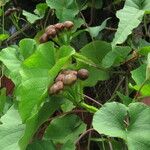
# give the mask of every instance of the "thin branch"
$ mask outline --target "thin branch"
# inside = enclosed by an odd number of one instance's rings
[[[125,79],[125,77],[123,77],[119,82],[116,87],[111,97],[108,101],[111,101],[115,96],[117,91],[121,85],[122,83]]]
[[[84,110],[73,110],[71,111],[65,112],[61,114],[54,117],[49,118],[47,121],[50,121],[57,118],[68,114],[75,113],[88,113],[88,111]]]
[[[25,25],[22,29],[18,31],[13,34],[11,34],[13,35],[9,37],[6,42],[8,43],[12,40],[14,39],[21,34],[23,33],[21,32],[23,32],[31,27],[31,24],[26,24],[28,25]]]
[[[118,31],[117,30],[116,28],[106,27],[104,28],[107,30],[114,31]]]
[[[101,106],[103,105],[94,99],[84,94],[83,95],[84,97],[97,104]]]
[[[92,128],[91,128],[87,130],[83,133],[82,133],[75,143],[76,143],[76,146],[82,138],[87,134],[92,131],[96,131]]]

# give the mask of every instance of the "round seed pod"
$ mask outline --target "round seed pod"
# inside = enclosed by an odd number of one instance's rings
[[[69,29],[73,28],[74,24],[72,21],[65,21],[64,23],[64,27],[67,29]]]
[[[73,74],[68,74],[67,76],[66,74],[63,81],[64,85],[73,85],[71,84],[75,83],[76,79],[77,81],[77,76]]]
[[[55,37],[57,33],[55,29],[56,28],[49,28],[51,29],[47,30],[46,34],[47,34],[49,38],[54,38]]]
[[[60,74],[56,77],[55,82],[62,81],[64,80],[65,75],[64,74]]]
[[[78,78],[82,80],[86,80],[89,76],[89,71],[86,69],[80,69],[79,71],[78,69],[77,76]]]
[[[48,30],[53,28],[54,30],[55,28],[55,26],[53,25],[49,25],[45,30],[46,33]]]
[[[48,36],[45,32],[40,38],[40,40],[39,38],[40,43],[44,43],[48,41]]]
[[[62,89],[63,91],[64,86],[62,81],[59,81],[57,82],[51,86],[49,90],[49,94],[56,94],[60,92]]]
[[[77,71],[73,70],[63,70],[61,73],[65,75],[72,74],[77,75]]]
[[[62,31],[64,28],[64,24],[62,23],[58,23],[54,25],[55,29],[58,31]]]

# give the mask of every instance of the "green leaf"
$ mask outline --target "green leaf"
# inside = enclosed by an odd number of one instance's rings
[[[138,85],[142,85],[143,83],[146,79],[146,65],[144,64],[142,65],[138,68],[136,69],[131,72],[132,76],[132,77],[136,83]]]
[[[21,72],[21,74],[22,80],[20,85],[17,89],[17,99],[20,101],[19,106],[19,112],[21,116],[23,121],[24,121],[30,117],[31,117],[36,114],[40,105],[44,100],[45,95],[47,92],[47,90],[49,82],[49,77],[48,70],[46,69],[39,69],[37,68],[31,69],[26,68],[25,66]]]
[[[132,76],[132,77],[134,80],[136,84],[135,85],[131,85],[130,83],[130,86],[134,89],[138,91],[140,90],[141,95],[144,96],[149,96],[150,94],[150,81],[148,80],[146,80],[146,64],[141,65],[139,68],[138,68],[134,70],[131,72]]]
[[[35,8],[34,13],[42,17],[44,17],[46,11],[48,7],[46,3],[40,3],[36,5],[36,10]]]
[[[57,118],[52,121],[48,127],[45,132],[44,138],[48,140],[49,140],[49,139],[54,141],[55,143],[59,143],[63,144],[67,142],[69,140],[73,142],[74,144],[80,134],[84,131],[85,131],[86,127],[86,125],[81,121],[79,117],[73,114],[68,114],[70,115],[66,115],[62,117]]]
[[[96,64],[100,66],[103,58],[110,50],[111,52],[111,47],[110,43],[109,43],[102,41],[94,41],[90,43],[85,46],[81,49],[80,50],[80,54],[81,54],[88,58],[89,59],[90,59]]]
[[[78,6],[77,5],[75,1],[76,0],[60,0],[62,1],[58,0],[46,0],[47,5],[52,9],[55,9],[56,11],[56,15],[60,22],[67,21],[65,20],[69,20],[73,21],[75,17],[79,12]]]
[[[38,140],[36,141],[35,141],[27,147],[27,150],[56,150],[55,146],[51,141],[47,141],[41,140],[43,141]]]
[[[67,99],[65,99],[64,102],[61,107],[62,111],[65,112],[71,111],[74,107],[75,109],[75,107],[72,102]]]
[[[24,39],[19,42],[20,52],[24,58],[25,60],[27,58],[35,51],[36,47],[36,41],[32,39],[26,38]]]
[[[102,65],[104,68],[108,68],[112,66],[117,66],[124,62],[126,59],[128,55],[132,50],[130,47],[117,46],[116,48],[115,46],[115,49],[107,53],[105,57],[104,57],[102,61]]]
[[[43,17],[40,17],[37,15],[31,13],[24,10],[23,11],[23,15],[26,16],[27,20],[32,24],[36,21],[42,18]]]
[[[79,102],[81,102],[83,97],[82,96],[83,92],[83,88],[82,83],[83,82],[79,81],[77,82],[73,85],[70,87],[66,88],[66,89],[63,94],[63,96],[73,103],[75,106],[79,104]]]
[[[147,106],[143,104],[139,103],[131,103],[128,108],[124,105],[119,103],[113,102],[111,103],[106,103],[100,110],[95,113],[93,120],[93,126],[100,134],[104,134],[113,137],[118,137],[123,139],[126,141],[129,150],[138,150],[136,149],[145,150],[149,150],[150,144],[150,127],[149,129],[150,123],[150,117],[149,112],[150,114],[150,108]],[[125,119],[128,117],[127,121]],[[127,124],[124,122],[128,122]]]
[[[6,66],[9,71],[9,76],[15,84],[18,84],[20,80],[20,77],[19,72],[22,62],[17,55],[18,52],[15,48],[9,47],[4,49],[0,52],[0,61],[2,61],[5,66]]]
[[[54,56],[54,52],[55,50],[52,43],[44,43],[46,44],[41,44],[37,49],[37,51],[24,61],[24,65],[20,71],[20,72],[22,79],[20,86],[19,86],[17,91],[18,93],[17,97],[20,102],[19,107],[19,111],[23,120],[27,119],[30,115],[34,115],[38,109],[38,108],[44,99],[43,100],[43,96],[47,93],[47,89],[49,84],[49,75],[48,71],[52,68],[55,63]]]
[[[74,143],[70,140],[69,140],[62,146],[61,150],[76,150],[76,147]]]
[[[36,141],[31,144],[27,147],[27,150],[56,150],[55,146],[54,145],[51,141],[39,140],[37,141]]]
[[[42,44],[38,46],[36,52],[33,54],[28,58],[24,61],[24,65],[28,67],[29,68],[37,68],[48,69],[52,68],[55,63],[55,51],[54,44],[52,42],[48,42],[43,44]]]
[[[67,63],[70,58],[75,52],[73,49],[67,51],[70,51],[67,56],[60,59],[55,63],[54,60],[55,56],[54,55],[54,48],[52,45],[48,45],[51,43],[46,43],[40,45],[35,53],[25,60],[24,65],[20,71],[21,77],[22,77],[22,81],[17,91],[18,97],[17,97],[20,102],[19,105],[19,111],[23,120],[24,121],[30,117],[31,117],[37,113],[39,108],[40,108],[43,101],[44,101],[47,94],[48,87],[51,86],[54,81],[55,78],[64,65]]]
[[[125,123],[123,122],[127,113],[127,107],[124,105],[120,103],[113,102],[111,103],[107,103],[95,113],[93,120],[93,125],[94,129],[95,129],[102,134],[111,135],[109,136],[115,137],[119,137],[125,139],[126,139],[125,130]]]
[[[148,53],[147,60],[146,75],[146,80],[150,79],[150,53]]]
[[[114,48],[116,44],[120,44],[123,43],[132,32],[132,30],[138,26],[141,22],[145,12],[147,9],[150,10],[147,6],[149,6],[150,5],[150,1],[146,0],[141,0],[143,1],[137,0],[127,0],[125,3],[124,8],[118,11],[117,14],[116,14],[120,21],[118,27],[117,31],[115,35],[115,38],[113,40],[112,45]]]
[[[3,112],[5,106],[6,98],[6,89],[4,88],[0,90],[0,117]]]
[[[133,99],[119,92],[117,92],[117,94],[119,97],[122,103],[127,106],[133,101]]]
[[[109,78],[109,72],[107,70],[103,69],[102,65],[102,61],[106,54],[110,51],[111,51],[111,45],[108,43],[101,41],[96,41],[92,42],[83,47],[80,51],[81,56],[82,55],[93,62],[94,64],[95,62],[95,67],[89,66],[92,64],[87,65],[87,62],[86,64],[82,63],[79,63],[78,66],[80,68],[85,68],[89,70],[89,77],[86,81],[85,80],[83,84],[86,86],[92,86],[96,84],[97,82],[97,81],[101,80],[105,80]]]
[[[2,124],[0,126],[0,149],[3,150],[20,150],[19,144],[18,143],[24,132],[25,126],[26,125],[23,125],[20,117],[18,111],[13,107],[15,106],[11,107],[8,111],[1,119]]]
[[[10,1],[11,0],[1,0],[0,3],[0,7],[5,5],[6,3]]]
[[[8,34],[0,34],[0,41],[2,41],[6,40],[9,36]]]
[[[47,7],[46,3],[40,3],[38,4],[37,5],[35,11],[34,9],[35,14],[33,14],[24,10],[23,11],[23,15],[26,16],[27,20],[32,24],[36,21],[43,18],[45,14]]]
[[[39,111],[35,116],[27,120],[26,124],[26,128],[24,134],[19,143],[19,144],[21,148],[21,150],[26,150],[26,148],[28,144],[40,126],[55,112],[60,106],[63,102],[63,101],[61,98],[57,97],[53,96],[55,97],[50,97],[49,101],[44,103],[44,104]]]
[[[85,31],[89,32],[92,38],[97,37],[100,31],[102,31],[106,26],[107,21],[111,18],[109,18],[105,20],[105,22],[104,20],[100,26],[92,27],[88,27]]]
[[[65,46],[65,45],[61,47],[60,47],[57,53],[59,59],[67,56],[70,55],[71,52],[75,50],[70,46]]]

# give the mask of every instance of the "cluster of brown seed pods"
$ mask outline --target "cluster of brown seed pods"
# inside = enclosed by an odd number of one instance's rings
[[[45,33],[41,36],[39,41],[41,42],[39,43],[44,43],[48,41],[50,39],[52,39],[56,37],[61,31],[65,29],[69,30],[73,28],[74,25],[73,22],[69,21],[65,21],[64,23],[58,23],[53,25],[49,25],[45,30]]]
[[[68,86],[74,84],[77,80],[78,79],[85,80],[89,77],[89,73],[87,69],[81,69],[77,71],[75,70],[64,70],[60,72],[56,78],[54,83],[49,89],[49,94],[57,94],[64,89],[64,86]]]

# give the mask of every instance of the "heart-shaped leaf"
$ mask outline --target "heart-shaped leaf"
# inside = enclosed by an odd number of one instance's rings
[[[149,150],[150,144],[150,108],[147,106],[141,103],[132,103],[127,107],[124,105],[119,103],[113,102],[111,103],[106,103],[100,110],[95,113],[93,120],[93,127],[101,134],[103,134],[114,137],[118,137],[124,139],[127,145],[129,150],[138,150],[136,149],[145,150]]]
[[[86,127],[84,123],[82,122],[78,116],[71,114],[69,115],[68,115],[54,119],[51,123],[46,130],[44,137],[44,138],[48,140],[49,139],[53,140],[55,143],[59,143],[63,144],[67,142],[69,140],[71,140],[74,144],[76,140],[80,133],[81,134],[84,130],[85,132]]]
[[[18,88],[17,93],[18,93],[17,97],[20,102],[19,105],[19,111],[23,120],[24,121],[30,117],[31,117],[37,113],[39,108],[41,104],[45,99],[46,94],[47,96],[48,87],[53,83],[55,78],[63,66],[67,63],[71,56],[75,53],[74,49],[70,48],[71,49],[68,48],[67,56],[65,56],[61,58],[55,63],[55,52],[54,45],[50,42],[46,43],[39,46],[35,53],[25,60],[21,70],[20,71],[22,79],[20,86]]]
[[[120,20],[117,31],[115,35],[115,37],[112,43],[113,48],[116,44],[120,44],[123,43],[132,32],[132,30],[138,26],[141,22],[144,15],[144,13],[145,13],[150,10],[150,1],[148,0],[127,0],[125,3],[124,8],[118,11],[116,15]]]
[[[20,150],[19,143],[19,141],[22,136],[24,132],[25,126],[22,122],[18,112],[13,105],[8,111],[0,120],[3,123],[0,126],[0,149],[3,150]]]

